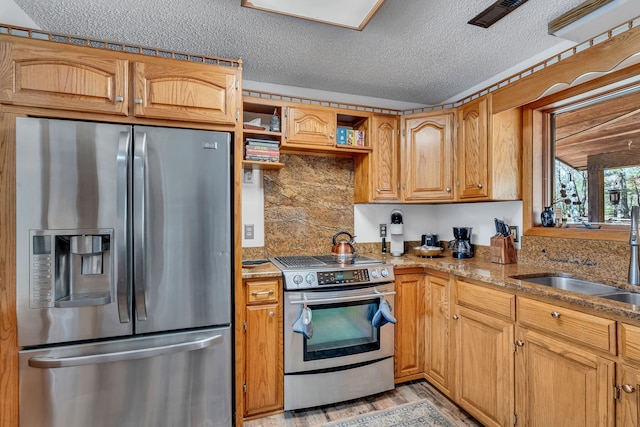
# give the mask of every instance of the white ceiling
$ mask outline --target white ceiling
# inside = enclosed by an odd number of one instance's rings
[[[574,44],[547,34],[547,23],[585,0],[530,0],[487,30],[466,23],[496,0],[387,0],[363,30],[359,31],[242,7],[240,0],[0,0],[0,4],[14,2],[44,31],[204,55],[243,59],[245,87],[259,89],[261,84],[282,85],[398,101],[414,105],[432,105],[459,99],[460,95],[511,68],[537,57],[539,61]],[[11,24],[12,17],[0,15],[0,22]]]

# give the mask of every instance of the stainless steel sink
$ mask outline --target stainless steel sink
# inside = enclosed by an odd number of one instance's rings
[[[539,275],[533,275],[511,276],[513,278],[528,282],[534,283],[555,288],[558,289],[590,295],[607,294],[619,291],[619,288],[599,283],[576,279],[569,275],[557,274],[543,274]]]
[[[640,305],[640,293],[627,292],[626,291],[622,292],[617,292],[610,294],[604,295],[600,295],[600,297],[607,299],[621,302],[633,305]]]

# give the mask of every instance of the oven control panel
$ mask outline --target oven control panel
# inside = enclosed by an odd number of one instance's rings
[[[385,283],[394,281],[393,266],[381,264],[375,266],[350,269],[342,269],[336,270],[332,269],[306,270],[293,270],[283,271],[283,276],[285,289],[306,289],[333,286],[345,286],[361,284],[366,284]]]

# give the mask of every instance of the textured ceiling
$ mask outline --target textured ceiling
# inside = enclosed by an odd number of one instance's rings
[[[42,30],[52,32],[204,55],[243,59],[245,80],[365,96],[425,105],[442,103],[503,71],[565,41],[547,34],[547,23],[585,0],[530,0],[487,30],[466,23],[495,0],[387,0],[363,30],[357,31],[242,7],[239,0],[14,0]]]

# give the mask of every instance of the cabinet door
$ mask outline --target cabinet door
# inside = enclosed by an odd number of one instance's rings
[[[453,200],[454,194],[452,185],[453,181],[452,149],[453,145],[453,113],[443,114],[430,115],[405,119],[405,136],[402,165],[403,185],[403,197],[405,201],[441,201]]]
[[[402,274],[396,276],[395,316],[397,321],[395,325],[395,379],[406,377],[416,376],[408,379],[414,379],[423,372],[423,365],[422,360],[424,344],[423,340],[424,332],[423,311],[424,289],[424,274]]]
[[[51,43],[41,46],[36,43],[22,44],[1,42],[0,49],[3,53],[0,57],[0,102],[9,104],[88,112],[92,112],[124,115],[128,115],[128,61],[105,56],[90,48],[75,47],[66,45],[58,47]]]
[[[486,426],[504,426],[513,424],[514,404],[514,355],[513,351],[514,325],[505,321],[456,305],[455,331],[456,335],[456,402],[469,412]]]
[[[373,124],[373,151],[370,156],[372,157],[372,170],[371,174],[373,181],[373,191],[372,200],[377,201],[400,200],[400,195],[399,186],[400,180],[399,176],[400,172],[400,150],[398,132],[398,120],[397,116],[388,116],[374,115],[372,120]]]
[[[286,136],[285,143],[289,144],[319,146],[333,146],[335,143],[335,138],[337,118],[335,113],[332,109],[291,107],[286,107]]]
[[[614,410],[614,390],[615,366],[614,362],[576,347],[552,339],[545,335],[523,329],[518,332],[518,352],[516,358],[516,411],[519,425],[534,426],[560,426],[564,425],[587,426],[613,426],[615,421]]]
[[[174,120],[228,124],[235,124],[236,114],[240,110],[237,104],[239,96],[236,86],[237,77],[235,69],[226,70],[221,66],[188,63],[182,64],[173,60],[170,64],[153,62],[135,62],[133,80],[135,109],[134,113],[136,117],[141,117]]]
[[[280,304],[270,304],[269,305],[247,306],[246,311],[245,354],[245,383],[246,387],[244,409],[245,417],[260,413],[281,409],[283,405],[283,378],[282,351],[282,316]]]
[[[449,280],[440,277],[428,275],[425,279],[425,339],[424,362],[424,370],[429,379],[437,384],[444,390],[450,390],[450,363],[449,358],[450,342],[449,338],[450,316]]]
[[[462,105],[459,110],[458,144],[456,149],[457,159],[457,172],[456,177],[458,189],[458,198],[462,199],[473,198],[487,198],[489,194],[488,171],[488,97],[486,96]]]
[[[619,365],[618,377],[619,397],[616,404],[616,416],[617,420],[616,425],[622,427],[635,427],[639,425],[640,421],[640,369],[631,367],[625,364]]]

